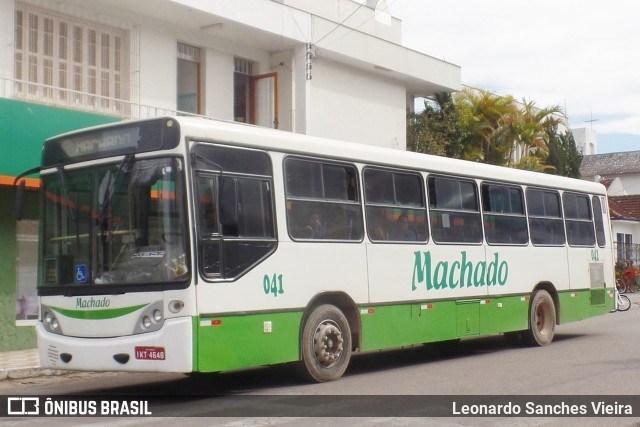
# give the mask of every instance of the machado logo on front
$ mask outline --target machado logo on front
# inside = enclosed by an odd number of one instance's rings
[[[105,297],[101,299],[96,299],[92,297],[88,299],[78,297],[76,299],[76,303],[75,307],[84,309],[89,308],[106,308],[110,306],[111,301]]]
[[[429,251],[415,251],[414,256],[414,266],[412,280],[412,291],[416,291],[420,287],[424,287],[428,290],[435,290],[490,286],[504,286],[508,279],[509,270],[508,263],[500,258],[496,251],[493,255],[493,259],[489,262],[484,261],[474,262],[468,259],[466,251],[461,251],[459,259],[452,262],[448,261],[439,261],[435,264]]]

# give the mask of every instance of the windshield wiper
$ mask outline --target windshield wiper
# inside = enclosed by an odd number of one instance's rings
[[[103,271],[109,271],[109,254],[107,243],[108,238],[107,233],[109,226],[109,217],[107,214],[114,194],[116,190],[121,176],[124,171],[128,172],[135,160],[135,155],[131,154],[127,154],[118,165],[113,180],[110,175],[109,175],[104,194],[102,198],[102,204],[100,218],[100,228],[102,252]]]
[[[69,197],[68,187],[67,186],[66,173],[61,165],[57,169],[59,179],[61,188],[61,194],[64,202],[62,203],[66,206],[67,213],[73,222],[77,222],[76,214],[75,213],[71,206],[71,201]]]

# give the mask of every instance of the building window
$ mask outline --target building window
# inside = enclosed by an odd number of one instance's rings
[[[238,122],[251,123],[255,123],[255,119],[251,117],[251,113],[253,98],[252,82],[251,77],[254,73],[254,63],[245,59],[239,58],[234,58],[234,120]]]
[[[634,256],[633,245],[633,239],[631,234],[617,233],[616,237],[617,247],[617,260],[630,260],[637,261]]]
[[[23,220],[16,223],[17,231],[16,235],[17,245],[16,270],[17,287],[16,296],[16,321],[21,321],[37,319],[38,315],[36,286],[37,278],[38,229],[38,221]]]
[[[123,115],[127,113],[126,104],[118,101],[128,101],[128,91],[125,86],[127,80],[128,70],[124,47],[128,36],[127,31],[96,24],[84,23],[18,3],[15,10],[15,73],[17,97],[76,108]]]
[[[200,101],[200,85],[201,71],[200,48],[187,45],[182,43],[178,43],[177,80],[177,111],[195,114],[201,114]]]

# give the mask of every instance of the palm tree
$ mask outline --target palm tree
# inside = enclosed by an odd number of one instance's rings
[[[419,114],[409,113],[407,131],[407,145],[411,150],[480,162],[537,171],[554,171],[554,159],[549,159],[549,142],[558,135],[558,128],[560,124],[568,128],[566,119],[558,105],[545,108],[538,108],[534,102],[523,99],[520,104],[511,96],[500,96],[484,91],[466,89],[455,94],[452,101],[450,94],[437,94],[435,102],[425,103],[425,109]]]
[[[486,91],[474,91],[466,89],[456,95],[455,99],[459,114],[459,124],[462,129],[464,147],[462,158],[491,164],[504,165],[508,163],[513,145],[513,122],[517,113],[514,100],[511,96],[501,97]]]
[[[514,122],[516,138],[514,142],[513,149],[515,153],[515,162],[514,166],[523,169],[543,171],[551,166],[545,165],[548,153],[548,146],[551,135],[555,134],[558,125],[567,123],[560,107],[556,105],[545,108],[538,108],[534,101],[528,101],[524,98],[522,103],[517,110],[516,119]]]

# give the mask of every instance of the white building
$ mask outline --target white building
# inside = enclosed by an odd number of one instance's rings
[[[3,119],[0,129],[0,233],[4,254],[0,262],[0,352],[35,346],[34,324],[37,313],[35,282],[38,239],[38,179],[29,178],[26,185],[34,191],[27,196],[25,221],[14,221],[14,176],[39,164],[42,143],[46,137],[82,127],[125,119],[183,112],[283,129],[288,131],[401,149],[406,147],[406,113],[414,98],[460,90],[460,67],[403,47],[401,22],[385,13],[385,1],[309,0],[0,0],[0,113]]]
[[[378,3],[381,8],[386,2],[364,2],[349,0],[231,0],[200,1],[186,0],[22,0],[1,0],[0,44],[17,48],[5,50],[0,62],[1,77],[6,80],[22,80],[58,89],[67,89],[132,103],[132,107],[115,109],[113,103],[105,107],[79,102],[71,106],[124,117],[153,114],[158,110],[185,111],[221,119],[241,121],[297,132],[389,147],[406,148],[406,111],[415,97],[460,90],[460,67],[401,46],[401,21],[373,9],[366,4]],[[23,10],[23,46],[15,38],[15,8]],[[33,97],[41,101],[43,88],[38,88]],[[16,54],[24,55],[22,62],[16,65]]]
[[[571,129],[578,151],[584,155],[592,155],[597,153],[597,132],[590,128],[575,128]]]
[[[640,263],[640,205],[640,151],[609,153],[584,156],[580,170],[582,179],[603,182],[607,187],[612,228],[612,233],[616,240],[616,256],[618,260],[631,260],[636,264]]]

